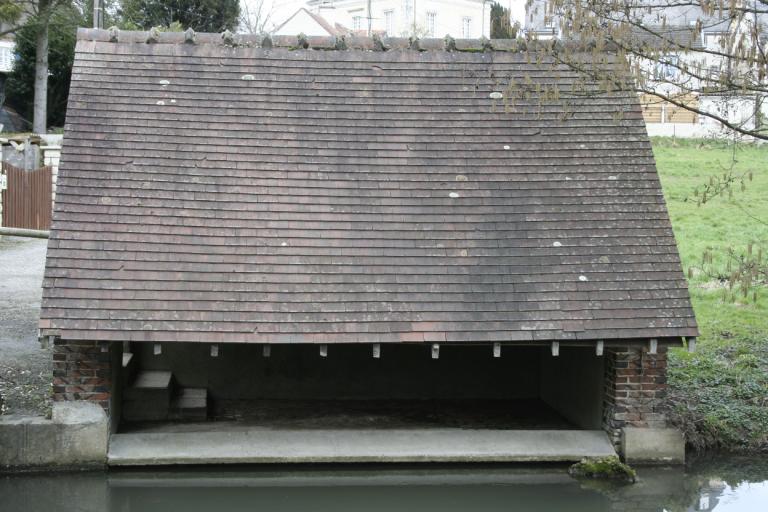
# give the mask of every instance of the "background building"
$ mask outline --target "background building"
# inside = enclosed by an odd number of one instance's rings
[[[490,35],[490,2],[485,0],[311,0],[307,4],[308,10],[321,16],[333,25],[339,24],[350,28],[352,32],[363,35],[374,33],[394,37],[415,35],[419,37],[443,37],[448,34],[456,38],[477,38]]]
[[[729,76],[757,74],[757,68],[749,69],[742,61],[736,65],[726,56],[733,51],[725,49],[726,41],[734,41],[743,38],[747,46],[758,44],[752,35],[756,32],[764,39],[768,33],[768,14],[757,14],[739,19],[732,19],[717,10],[713,13],[706,14],[699,5],[668,5],[661,3],[647,12],[634,13],[642,23],[633,29],[632,39],[635,46],[641,44],[658,58],[647,59],[631,56],[640,66],[648,79],[644,86],[647,93],[640,96],[648,134],[653,136],[703,137],[733,135],[732,131],[715,119],[699,112],[711,113],[744,130],[755,130],[768,115],[768,101],[760,88],[752,92],[736,90],[724,86]],[[524,30],[527,36],[538,39],[563,38],[563,18],[556,12],[551,12],[546,0],[534,0],[526,6]],[[646,5],[654,5],[650,0]],[[666,100],[673,98],[675,103]]]

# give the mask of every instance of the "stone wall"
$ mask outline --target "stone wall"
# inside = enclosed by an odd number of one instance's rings
[[[55,195],[56,195],[58,171],[61,154],[61,146],[57,145],[41,146],[43,154],[43,166],[50,166],[52,170],[52,202],[55,201]]]
[[[53,350],[53,401],[86,401],[98,403],[109,415],[112,384],[113,379],[112,370],[114,356],[111,352],[109,344],[90,341],[76,341],[55,339]]]
[[[650,354],[646,346],[641,348],[625,346],[605,350],[605,387],[603,409],[603,425],[617,449],[621,446],[621,429],[627,427],[650,428],[665,428],[666,418],[663,409],[667,386],[666,374],[667,364],[667,348],[659,346],[656,354]]]

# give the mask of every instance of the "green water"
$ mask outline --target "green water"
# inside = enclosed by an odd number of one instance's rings
[[[86,512],[260,511],[293,512],[412,511],[416,512],[565,511],[667,511],[768,512],[768,462],[764,455],[751,458],[722,458],[698,462],[686,468],[639,468],[640,482],[634,485],[616,485],[572,480],[562,466],[335,466],[265,467],[138,471],[119,471],[67,474],[8,475],[0,477],[0,512]]]

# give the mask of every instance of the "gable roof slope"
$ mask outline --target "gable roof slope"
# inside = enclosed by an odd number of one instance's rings
[[[374,40],[348,40],[349,50],[296,49],[296,38],[276,40],[264,47],[244,38],[238,47],[223,46],[219,35],[198,34],[197,44],[183,44],[183,35],[162,34],[159,43],[145,44],[146,33],[121,33],[115,43],[105,31],[83,31],[77,46],[51,238],[49,244],[41,319],[42,333],[73,339],[154,341],[289,343],[294,342],[514,342],[673,338],[698,334],[686,285],[637,98],[630,93],[568,97],[576,75],[546,62],[540,65],[521,51],[475,51],[488,41],[456,41],[456,48],[473,51],[442,51],[442,41],[421,41],[424,51],[408,50],[408,40],[384,40],[387,51],[372,51]],[[526,82],[559,86],[562,99],[538,105],[536,98],[510,100],[507,85]],[[310,39],[312,47],[339,47],[339,41]],[[491,41],[493,47],[514,48],[510,41]],[[273,48],[282,40],[294,48]]]

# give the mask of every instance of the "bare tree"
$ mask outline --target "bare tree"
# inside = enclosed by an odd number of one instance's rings
[[[271,8],[267,8],[265,4],[265,0],[247,0],[241,4],[240,23],[240,31],[251,34],[261,34],[269,32],[268,27],[272,22],[271,18],[273,13]]]
[[[765,120],[768,108],[768,0],[528,0],[528,24],[551,28],[553,37],[535,44],[541,56],[579,72],[585,81],[600,83],[600,93],[627,89],[658,99],[675,108],[717,121],[731,133],[768,141],[768,125]],[[541,39],[542,31],[528,30],[528,39]]]

